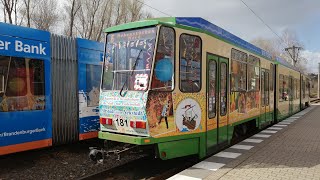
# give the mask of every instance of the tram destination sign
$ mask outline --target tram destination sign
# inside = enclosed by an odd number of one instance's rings
[[[1,36],[0,34],[0,55],[9,56],[17,56],[42,58],[50,56],[50,50],[49,46],[47,42],[43,42],[26,39],[19,38],[7,36]]]

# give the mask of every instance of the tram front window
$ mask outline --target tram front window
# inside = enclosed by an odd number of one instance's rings
[[[151,28],[147,28],[110,33],[107,35],[106,54],[103,79],[102,89],[105,90],[125,90],[144,91],[148,88],[148,84],[150,75],[155,45],[157,28],[152,26]]]

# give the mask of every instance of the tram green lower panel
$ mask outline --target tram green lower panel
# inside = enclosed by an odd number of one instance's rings
[[[191,155],[199,154],[199,150],[200,140],[199,138],[191,138],[193,139],[189,139],[174,141],[166,142],[162,143],[158,143],[158,147],[159,157],[163,160],[165,160],[180,157]]]
[[[222,143],[223,142],[228,141],[228,125],[220,127],[219,126],[218,133],[218,139],[219,137],[218,142],[218,143]]]
[[[210,147],[208,148],[216,146],[218,143],[217,139],[218,135],[217,133],[217,129],[212,129],[214,130],[209,130],[207,133],[207,147]]]
[[[152,138],[142,137],[131,136],[106,132],[99,131],[98,134],[98,138],[101,139],[109,140],[113,141],[126,143],[140,145],[151,144]],[[147,142],[149,143],[146,143]]]

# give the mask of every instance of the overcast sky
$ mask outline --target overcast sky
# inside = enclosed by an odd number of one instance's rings
[[[318,66],[317,63],[320,62],[320,0],[242,0],[252,9],[279,35],[282,31],[287,28],[297,33],[299,39],[303,42],[305,49],[302,54],[309,60],[308,64],[309,70],[315,72]],[[176,16],[201,17],[221,27],[247,41],[249,41],[257,37],[270,38],[278,38],[239,0],[145,0],[145,3],[162,11],[172,16]],[[151,9],[145,6],[145,8],[152,12],[153,15],[157,17],[168,16],[166,15]]]

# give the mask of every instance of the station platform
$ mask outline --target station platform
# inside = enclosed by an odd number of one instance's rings
[[[171,180],[197,180],[201,179],[210,180],[250,179],[291,179],[320,179],[320,106],[316,105],[312,106],[254,135],[245,140],[222,151],[169,178]]]

